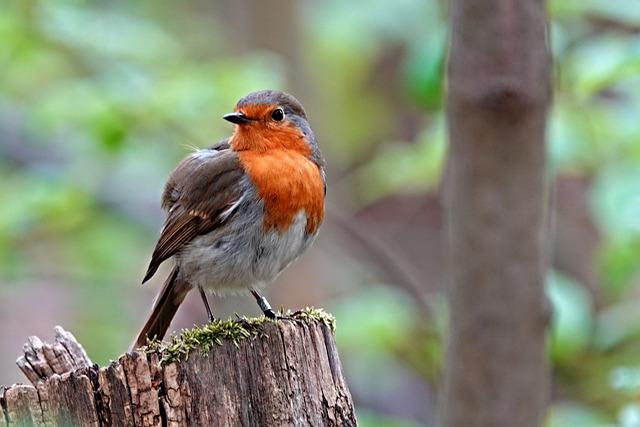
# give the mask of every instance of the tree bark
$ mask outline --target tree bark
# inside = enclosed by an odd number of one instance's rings
[[[25,346],[27,365],[49,366],[27,373],[28,377],[34,379],[35,385],[16,385],[0,390],[3,415],[0,419],[0,425],[159,426],[357,426],[351,397],[343,376],[331,328],[325,323],[315,320],[282,320],[246,326],[250,333],[238,340],[221,340],[206,353],[198,349],[191,351],[186,359],[171,361],[159,350],[129,353],[102,369],[95,365],[60,374],[50,366],[61,366],[51,352],[36,352],[40,356],[34,356],[33,347],[42,348],[42,342],[32,337]],[[64,340],[58,356],[73,366],[90,363],[84,352],[65,351],[68,341]]]
[[[451,5],[451,43],[448,74],[448,101],[447,112],[450,147],[445,188],[448,209],[450,266],[449,271],[450,332],[440,418],[444,427],[464,427],[538,426],[543,423],[548,399],[549,372],[545,356],[545,337],[548,315],[544,286],[545,265],[544,212],[545,180],[545,138],[546,116],[550,99],[549,70],[545,2],[541,0],[452,0]]]

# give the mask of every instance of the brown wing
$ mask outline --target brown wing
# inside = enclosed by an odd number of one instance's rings
[[[163,196],[163,206],[169,212],[143,282],[150,279],[162,262],[172,256],[195,237],[209,232],[223,223],[228,218],[235,203],[239,201],[242,191],[240,183],[244,173],[236,153],[226,147],[199,151],[184,159],[172,173],[167,183]]]

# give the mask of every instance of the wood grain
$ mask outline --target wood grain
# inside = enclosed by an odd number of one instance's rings
[[[224,341],[205,354],[198,350],[192,351],[186,360],[161,365],[159,353],[127,353],[104,368],[92,365],[61,374],[52,372],[44,378],[41,371],[34,385],[12,385],[0,393],[3,415],[0,425],[154,426],[184,426],[188,425],[231,426],[357,426],[352,400],[343,376],[333,333],[330,327],[318,321],[281,320],[256,326],[258,333],[236,343]]]

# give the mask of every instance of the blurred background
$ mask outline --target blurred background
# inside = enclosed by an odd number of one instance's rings
[[[273,305],[296,309],[308,305],[323,306],[338,318],[337,336],[342,359],[362,426],[408,426],[433,425],[447,324],[443,288],[443,215],[440,202],[440,180],[446,148],[443,106],[447,27],[446,2],[433,0],[365,1],[228,0],[175,2],[165,0],[123,1],[0,1],[0,384],[24,381],[14,362],[27,335],[51,336],[54,324],[62,324],[76,335],[94,361],[102,365],[124,353],[139,328],[167,271],[166,267],[147,286],[139,286],[164,218],[158,203],[166,177],[179,160],[196,147],[210,146],[231,133],[233,127],[221,119],[240,97],[253,90],[276,87],[294,93],[305,106],[328,162],[328,216],[316,244],[267,290]],[[549,348],[555,378],[548,426],[640,426],[640,3],[630,0],[550,0],[550,40],[555,60],[555,99],[549,122],[550,265],[547,288],[554,312]],[[213,302],[218,317],[260,314],[251,297],[235,297]],[[196,294],[190,296],[172,325],[174,330],[207,320]]]

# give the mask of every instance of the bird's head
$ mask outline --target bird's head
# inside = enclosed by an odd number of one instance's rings
[[[236,125],[234,133],[230,140],[231,147],[237,151],[251,150],[256,151],[265,151],[273,149],[285,149],[297,151],[317,162],[321,162],[321,156],[315,140],[315,136],[309,124],[303,107],[297,99],[286,93],[274,90],[264,90],[251,93],[239,100],[233,113],[226,114],[223,118]]]

